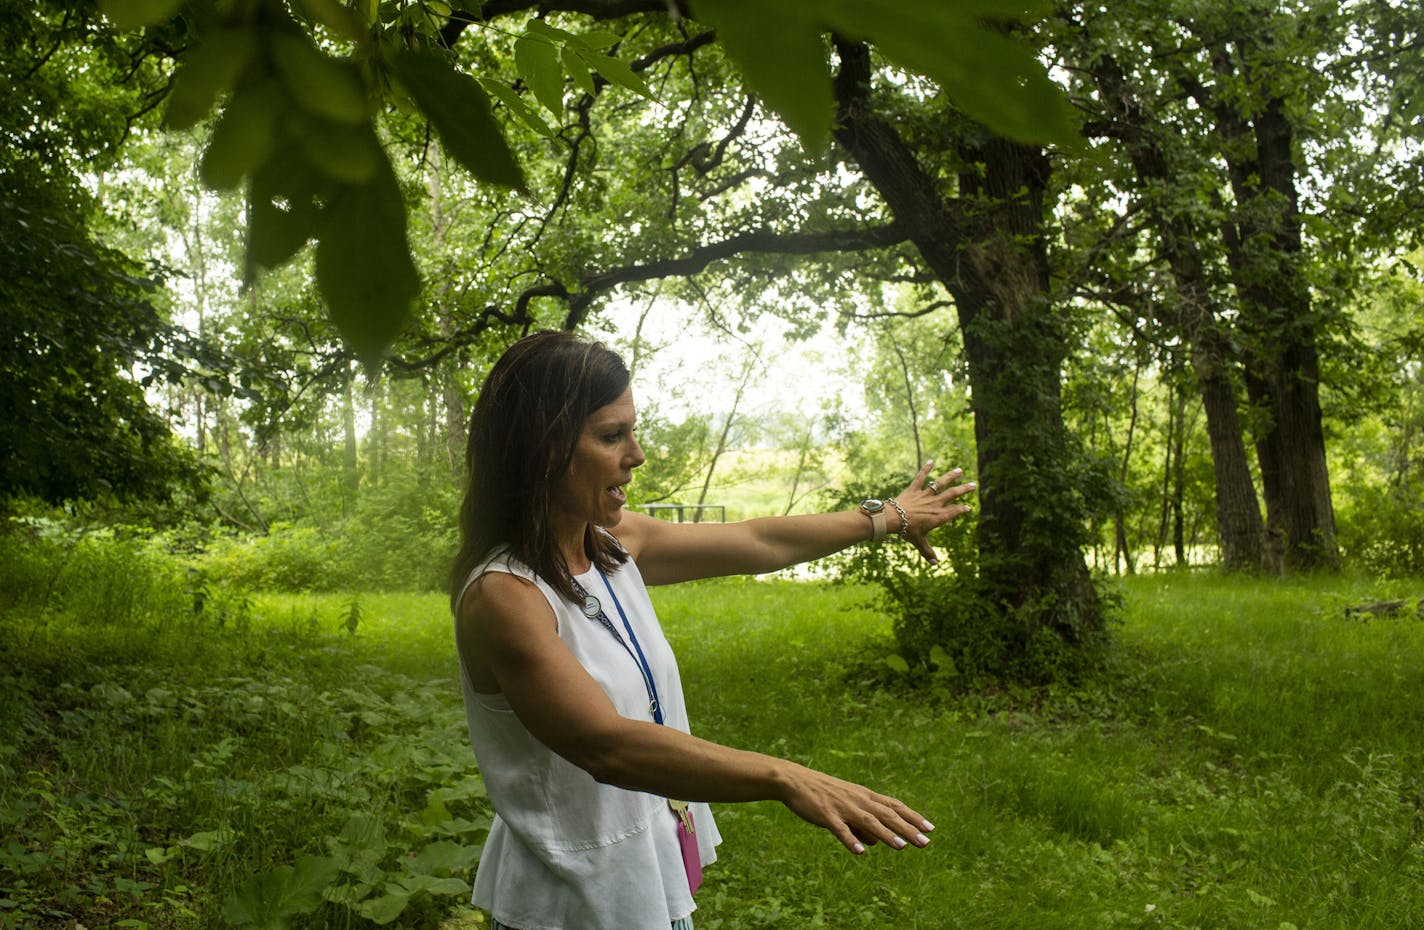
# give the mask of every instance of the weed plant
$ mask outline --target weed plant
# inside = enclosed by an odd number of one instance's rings
[[[949,664],[894,662],[891,623],[868,588],[775,581],[707,582],[653,591],[681,665],[696,732],[715,740],[788,757],[900,796],[938,824],[930,848],[854,856],[774,803],[718,807],[725,844],[699,895],[698,930],[787,927],[1066,928],[1403,928],[1424,926],[1424,715],[1424,624],[1414,617],[1345,621],[1345,605],[1412,593],[1408,587],[1342,579],[1278,582],[1184,574],[1129,579],[1113,659],[1097,679],[1036,688],[964,683]],[[479,927],[484,919],[463,906],[490,814],[465,736],[443,595],[249,593],[210,585],[199,602],[187,575],[158,559],[94,558],[137,590],[125,609],[90,615],[96,595],[68,589],[66,576],[92,585],[102,572],[50,575],[45,558],[6,551],[0,567],[35,581],[0,616],[0,927]]]
[[[349,927],[401,921],[407,926],[430,926],[467,896],[491,813],[467,743],[450,652],[450,621],[442,596],[275,597],[192,586],[192,578],[171,560],[135,561],[130,544],[110,541],[101,558],[64,546],[21,565],[49,596],[18,599],[0,618],[0,698],[7,710],[0,725],[0,927]],[[100,612],[92,605],[116,591],[146,592]]]

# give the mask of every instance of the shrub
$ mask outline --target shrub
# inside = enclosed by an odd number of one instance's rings
[[[287,591],[328,591],[334,588],[338,544],[332,535],[314,526],[297,526],[274,522],[266,535],[224,538],[214,543],[200,560],[204,573],[220,585]]]
[[[107,625],[132,625],[179,616],[191,610],[192,594],[185,567],[153,543],[147,527],[77,527],[51,517],[30,516],[10,521],[0,539],[0,612],[23,610],[42,614],[48,611],[63,611],[82,624]]]
[[[426,485],[411,481],[377,489],[362,496],[350,518],[337,527],[340,535],[338,573],[349,579],[341,586],[345,589],[418,590],[443,590],[457,545],[456,519],[459,503],[457,490],[448,485]]]
[[[440,590],[444,586],[456,543],[455,516],[458,505],[457,493],[450,487],[423,486],[414,481],[398,482],[364,491],[346,516],[331,520],[272,524],[265,535],[230,536],[210,542],[198,560],[206,574],[218,584],[288,592],[327,592],[357,590]]]
[[[1093,623],[1090,635],[1073,634],[1073,626],[1054,605],[1029,601],[1016,606],[997,604],[983,592],[976,578],[928,576],[907,579],[891,593],[896,606],[893,628],[899,654],[909,663],[935,665],[942,678],[947,673],[967,686],[985,678],[1035,684],[1080,679],[1102,665],[1109,636]]]
[[[1339,541],[1345,557],[1371,573],[1387,577],[1424,577],[1424,486],[1402,482],[1388,487],[1364,485],[1354,488],[1350,504],[1337,514]]]
[[[829,560],[842,580],[878,584],[892,601],[893,627],[898,655],[909,664],[935,666],[939,677],[957,677],[966,684],[985,677],[1035,684],[1080,677],[1101,664],[1108,640],[1104,619],[1112,614],[1112,600],[1095,593],[1089,597],[1091,616],[1081,616],[1074,602],[1054,603],[1044,599],[1011,604],[987,589],[979,579],[974,513],[938,529],[930,538],[941,556],[940,566],[930,567],[912,546],[895,540],[883,545],[853,547]],[[832,508],[850,507],[865,497],[864,488],[850,488],[828,497]],[[908,478],[889,476],[879,486],[904,486]]]

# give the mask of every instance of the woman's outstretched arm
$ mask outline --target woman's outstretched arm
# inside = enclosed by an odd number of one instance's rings
[[[676,524],[628,511],[612,531],[637,562],[645,581],[652,586],[709,577],[769,572],[829,555],[872,537],[872,520],[858,509],[831,513],[760,518],[729,524]],[[905,536],[929,562],[937,562],[937,556],[925,537],[931,530],[970,511],[961,498],[977,489],[973,482],[948,486],[962,475],[959,469],[951,470],[931,486],[932,461],[925,464],[895,500],[900,510],[887,502],[883,513],[892,534],[901,531],[901,510],[904,514]]]

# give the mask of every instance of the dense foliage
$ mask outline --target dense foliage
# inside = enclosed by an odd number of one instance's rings
[[[0,408],[8,412],[0,426],[0,443],[7,451],[0,465],[0,497],[33,496],[53,502],[113,495],[129,498],[166,498],[177,486],[200,487],[202,478],[196,457],[172,432],[168,419],[151,408],[144,391],[149,379],[168,367],[174,335],[151,301],[157,285],[122,256],[90,240],[79,230],[15,200],[0,199],[0,266],[6,269],[0,288]],[[134,373],[140,366],[151,373],[141,381]]]
[[[153,262],[125,255],[104,244],[92,229],[98,208],[84,185],[83,170],[112,161],[154,70],[132,54],[138,43],[121,39],[81,16],[9,8],[0,14],[0,78],[10,91],[0,96],[0,177],[5,180],[0,202],[0,433],[0,498],[31,495],[53,502],[111,495],[132,499],[169,496],[177,487],[200,485],[200,470],[192,452],[173,436],[169,418],[150,407],[145,386],[174,376],[191,341],[172,328],[160,312],[158,271]]]

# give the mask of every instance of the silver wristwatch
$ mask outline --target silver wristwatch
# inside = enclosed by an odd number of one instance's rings
[[[860,502],[859,509],[870,518],[873,530],[872,541],[880,541],[888,535],[888,528],[885,512],[886,502],[880,499],[870,498]]]

